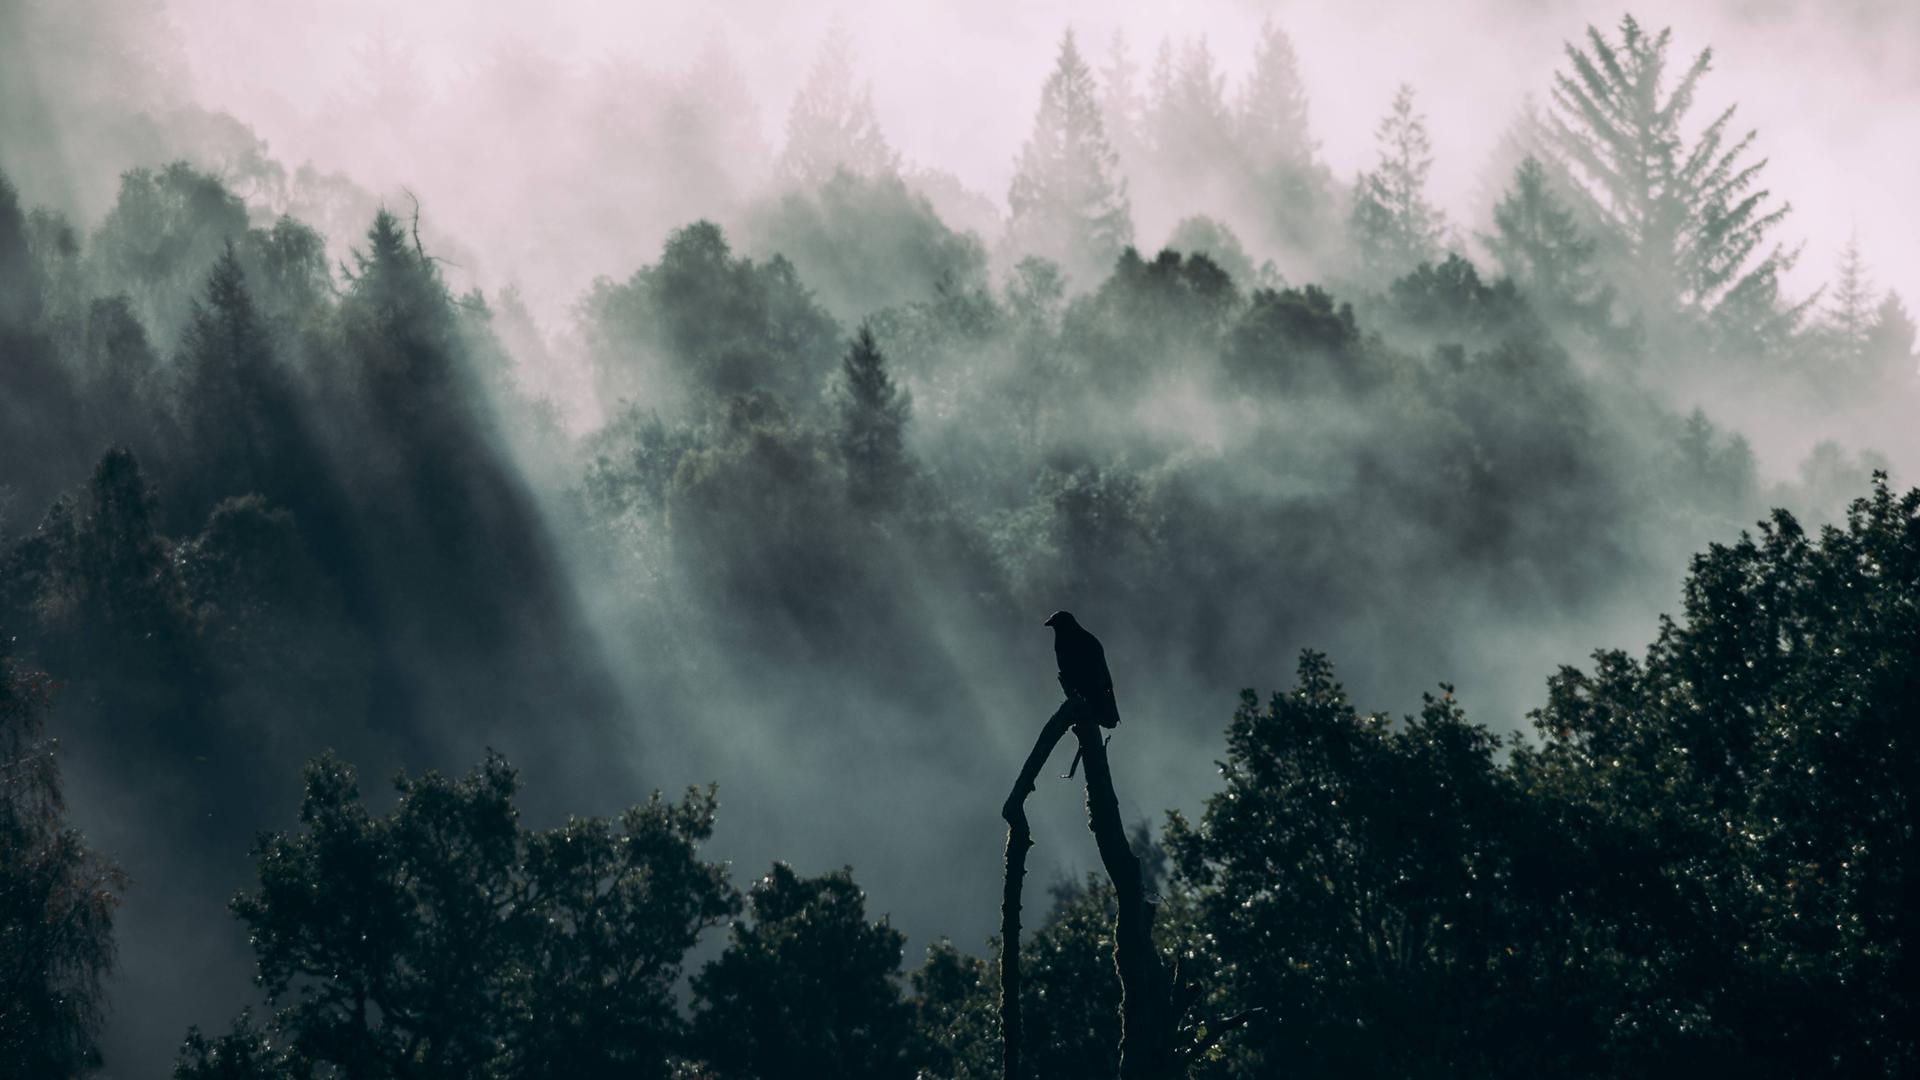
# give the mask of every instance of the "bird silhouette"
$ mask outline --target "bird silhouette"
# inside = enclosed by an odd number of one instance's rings
[[[1081,626],[1069,611],[1056,611],[1043,624],[1055,630],[1054,646],[1060,684],[1069,698],[1090,711],[1100,726],[1114,729],[1120,722],[1110,674],[1102,645],[1096,637]],[[1069,779],[1077,768],[1081,755],[1077,751],[1066,775]]]

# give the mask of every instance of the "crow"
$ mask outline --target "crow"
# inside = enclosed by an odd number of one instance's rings
[[[1099,726],[1115,729],[1120,721],[1114,696],[1112,679],[1105,659],[1103,647],[1097,638],[1081,626],[1070,612],[1056,611],[1043,624],[1056,630],[1054,644],[1060,684],[1070,699],[1091,710]],[[1070,778],[1077,768],[1081,755],[1077,752],[1066,776]]]

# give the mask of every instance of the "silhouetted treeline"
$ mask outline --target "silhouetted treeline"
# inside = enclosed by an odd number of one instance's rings
[[[1222,783],[1196,822],[1172,815],[1161,850],[1141,832],[1162,947],[1179,964],[1175,995],[1198,1021],[1259,1007],[1263,1016],[1219,1045],[1195,1075],[1683,1077],[1724,1070],[1764,1077],[1903,1075],[1920,1064],[1910,803],[1915,794],[1910,715],[1920,697],[1920,490],[1897,496],[1883,482],[1817,539],[1782,511],[1753,535],[1695,560],[1680,620],[1667,622],[1644,659],[1609,650],[1552,678],[1530,736],[1505,740],[1470,720],[1448,686],[1402,720],[1356,710],[1320,653],[1302,655],[1294,688],[1263,701],[1249,689],[1228,728]],[[989,1077],[998,1074],[998,1012],[987,964],[941,943],[904,984],[901,933],[870,917],[848,872],[806,879],[780,863],[750,887],[744,907],[722,867],[699,861],[715,808],[712,793],[633,807],[619,824],[577,818],[558,830],[530,833],[513,820],[514,773],[496,758],[463,780],[401,778],[399,808],[383,817],[361,807],[350,769],[326,758],[309,767],[300,829],[261,841],[259,884],[236,900],[277,1013],[218,1038],[191,1037],[177,1077],[282,1077],[331,1068],[362,1077],[439,1076]],[[1112,1077],[1118,1032],[1112,889],[1098,878],[1057,889],[1051,913],[1022,954],[1034,1076]],[[733,916],[725,950],[692,978],[692,1018],[677,1014],[668,993],[699,930]]]
[[[1487,220],[1448,220],[1425,189],[1436,154],[1417,91],[1405,87],[1378,128],[1379,160],[1347,184],[1320,162],[1293,39],[1269,23],[1247,78],[1230,87],[1205,41],[1167,42],[1148,63],[1120,36],[1095,57],[1067,34],[1021,141],[1005,218],[954,179],[905,164],[882,130],[844,28],[832,34],[794,105],[765,186],[718,55],[669,88],[678,119],[605,107],[615,135],[689,156],[669,203],[689,222],[542,324],[515,290],[460,292],[427,203],[378,203],[346,178],[287,168],[197,112],[193,130],[252,158],[131,168],[84,222],[47,210],[52,162],[21,152],[29,198],[0,176],[0,637],[9,660],[7,749],[34,778],[0,838],[47,868],[7,918],[71,911],[83,930],[23,1001],[60,1036],[46,1069],[80,1071],[104,1044],[152,1055],[243,1003],[251,963],[270,997],[235,1032],[191,1045],[186,1075],[586,1075],[986,1075],[997,1061],[987,963],[947,945],[906,974],[905,933],[985,931],[996,889],[968,860],[1049,672],[1025,630],[1060,606],[1099,613],[1135,724],[1115,749],[1206,769],[1216,731],[1207,703],[1303,647],[1325,648],[1368,701],[1456,676],[1490,728],[1472,726],[1449,695],[1403,724],[1357,713],[1314,652],[1288,695],[1246,703],[1230,728],[1224,793],[1167,834],[1160,924],[1202,1016],[1268,1008],[1208,1066],[1224,1075],[1698,1072],[1721,1060],[1779,1076],[1912,1069],[1905,854],[1891,817],[1913,779],[1905,736],[1914,507],[1884,486],[1817,542],[1783,519],[1758,541],[1716,548],[1771,505],[1826,523],[1886,460],[1870,444],[1915,397],[1915,324],[1852,247],[1827,295],[1785,296],[1784,210],[1732,113],[1686,121],[1705,64],[1629,18],[1572,45],[1548,106],[1514,126]],[[1030,1058],[1043,1076],[1111,1074],[1110,896],[1099,883],[1065,889],[1028,962]],[[723,776],[739,828],[797,867],[855,864],[901,925],[871,917],[850,876],[777,869],[743,893],[699,847],[727,841],[707,795],[593,820],[651,787]],[[1760,401],[1873,422],[1804,456],[1797,481],[1769,481],[1738,423]],[[1662,626],[1650,656],[1556,678],[1531,740],[1510,737],[1544,670],[1613,633],[1648,637],[1692,553],[1685,622]],[[0,134],[109,136],[101,106],[21,94],[0,102]],[[566,78],[530,55],[502,54],[503,116],[562,98]],[[621,238],[644,229],[556,186],[522,199]],[[1177,763],[1143,779],[1155,808],[1204,795]],[[1640,128],[1659,134],[1644,176],[1600,168]],[[397,803],[362,804],[345,761],[402,780]],[[311,760],[302,823],[243,857],[254,834],[295,820],[289,777]],[[62,805],[129,876],[125,887],[61,819]],[[696,972],[687,949],[727,923],[726,951]],[[405,106],[406,60],[375,55],[394,83],[380,108]],[[66,803],[42,749],[42,718],[63,752]],[[108,976],[110,890],[122,963]],[[34,41],[66,24],[39,6]]]

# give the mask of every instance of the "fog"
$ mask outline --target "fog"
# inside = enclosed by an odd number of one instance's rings
[[[74,691],[55,703],[75,817],[131,873],[105,1050],[108,1076],[162,1076],[188,1023],[221,1027],[251,995],[246,937],[219,904],[250,880],[249,836],[293,824],[300,761],[329,746],[358,762],[369,794],[396,768],[462,770],[494,746],[524,768],[529,815],[610,814],[656,790],[719,784],[717,852],[746,880],[781,858],[810,873],[851,864],[873,907],[910,933],[909,962],[941,935],[979,952],[997,917],[1000,800],[1057,695],[1046,614],[1067,607],[1105,641],[1124,718],[1112,748],[1129,818],[1192,808],[1215,787],[1221,732],[1243,688],[1280,689],[1303,647],[1329,652],[1363,708],[1404,715],[1443,681],[1495,731],[1521,731],[1557,665],[1651,641],[1694,552],[1733,538],[1774,506],[1829,522],[1879,466],[1910,483],[1920,466],[1913,365],[1842,387],[1824,326],[1840,253],[1852,237],[1873,289],[1919,301],[1920,7],[1727,1],[1641,15],[1673,32],[1672,67],[1713,47],[1690,132],[1731,104],[1784,218],[1762,247],[1796,251],[1776,307],[1812,300],[1786,333],[1740,338],[1617,306],[1598,314],[1505,285],[1487,238],[1518,161],[1513,134],[1591,24],[1612,34],[1622,9],[1602,3],[1105,4],[719,5],[2,0],[0,167],[17,189],[38,285],[16,347],[54,371],[107,363],[107,324],[138,327],[145,382],[113,399],[93,370],[7,383],[0,551],[13,551],[0,628]],[[1270,23],[1296,50],[1326,194],[1289,239],[1221,160],[1120,157],[1138,260],[1025,264],[1009,195],[1066,29],[1097,77],[1123,35],[1145,91],[1158,48],[1208,48],[1232,105]],[[131,445],[157,495],[152,542],[186,570],[182,646],[137,665],[55,588],[59,526],[86,537],[112,501],[94,462],[109,443]],[[1424,263],[1458,252],[1479,268],[1470,283],[1364,262],[1346,238],[1350,186],[1380,162],[1375,126],[1411,84],[1433,146],[1425,194],[1447,223]],[[898,169],[796,176],[787,118],[836,33]],[[223,244],[253,290],[277,382],[218,399],[193,329]],[[149,243],[120,174],[178,160],[232,193],[174,211],[190,224]],[[1060,781],[1035,795],[1036,866],[1067,876],[1093,864],[1077,787]],[[224,540],[236,519],[278,544],[256,604],[227,627]],[[911,409],[857,398],[841,360],[865,320]],[[316,230],[303,293],[267,238],[283,213]],[[382,207],[397,215],[386,257],[367,229]],[[248,417],[249,453],[220,455],[234,418]],[[409,273],[458,300],[418,302]],[[1178,229],[1190,257],[1154,260]],[[77,525],[45,511],[68,491]]]
[[[420,92],[439,95],[465,83],[504,50],[531,50],[572,74],[627,64],[662,73],[680,70],[702,49],[729,54],[756,106],[754,125],[770,148],[781,143],[786,109],[832,19],[851,27],[885,132],[909,162],[946,171],[1002,208],[1018,145],[1061,30],[1072,26],[1097,60],[1115,30],[1126,32],[1144,69],[1160,40],[1205,36],[1229,80],[1243,76],[1261,20],[1277,17],[1294,38],[1312,95],[1312,119],[1328,165],[1344,180],[1372,163],[1372,128],[1403,80],[1419,88],[1438,152],[1432,193],[1458,220],[1485,202],[1483,166],[1525,96],[1543,97],[1562,45],[1589,23],[1610,25],[1620,9],[1605,3],[1489,1],[1441,6],[1380,2],[1345,4],[1035,4],[635,5],[564,0],[529,11],[512,3],[390,5],[361,0],[316,6],[280,0],[238,6],[205,0],[164,4],[195,99],[252,125],[282,160],[341,168],[377,189],[410,182],[423,192],[455,187],[475,163],[369,150],[364,135],[334,121],[338,107],[362,96],[368,59],[384,45],[412,58]],[[1886,285],[1909,297],[1920,292],[1914,223],[1898,187],[1872,178],[1913,172],[1920,152],[1904,120],[1920,95],[1920,13],[1893,0],[1826,5],[1732,0],[1686,4],[1659,13],[1685,53],[1711,44],[1719,59],[1700,111],[1738,102],[1741,122],[1762,132],[1771,188],[1794,204],[1793,239],[1808,245],[1793,287],[1803,293],[1822,284],[1850,230],[1859,230],[1862,252]],[[1139,220],[1142,244],[1155,244],[1187,209],[1169,209]],[[523,149],[504,144],[488,166],[511,175],[526,165]],[[577,269],[549,286],[563,296],[609,266]],[[549,243],[594,243],[529,222]],[[653,242],[679,222],[657,222]],[[558,139],[591,138],[591,133],[561,131]],[[396,124],[430,146],[431,135]]]

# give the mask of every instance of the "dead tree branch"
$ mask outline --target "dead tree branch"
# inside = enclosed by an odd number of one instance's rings
[[[1122,989],[1122,1031],[1120,1043],[1120,1075],[1123,1080],[1158,1080],[1176,1075],[1171,1008],[1171,984],[1152,936],[1155,906],[1146,896],[1140,863],[1130,845],[1123,824],[1101,729],[1090,712],[1079,714],[1073,726],[1083,759],[1089,820],[1104,867],[1115,890],[1117,906],[1115,959]]]
[[[1073,710],[1064,702],[1047,722],[1028,757],[1001,811],[1008,828],[1002,910],[1001,1017],[1003,1036],[1003,1075],[1006,1080],[1020,1080],[1023,1027],[1021,1014],[1019,945],[1021,896],[1026,854],[1033,842],[1024,809],[1024,798],[1034,790],[1036,779],[1054,748],[1072,724]]]

